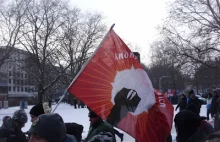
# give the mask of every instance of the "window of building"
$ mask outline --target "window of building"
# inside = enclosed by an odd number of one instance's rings
[[[24,81],[22,79],[21,81],[21,85],[24,85]]]
[[[11,79],[9,79],[9,84],[11,84]]]
[[[21,78],[23,78],[23,73],[21,73]]]
[[[9,86],[8,89],[9,92],[11,92],[11,86]]]
[[[16,84],[16,79],[13,79],[13,84]]]
[[[20,80],[17,80],[17,84],[19,85],[20,84]]]
[[[17,87],[17,92],[20,92],[20,87]]]
[[[27,85],[27,80],[25,80],[25,85]]]
[[[25,92],[28,92],[28,88],[26,86],[25,88]]]
[[[12,75],[10,70],[9,73],[9,77]]]
[[[25,73],[25,78],[27,78],[27,73]]]
[[[23,92],[23,87],[21,87],[21,92]]]
[[[16,87],[13,87],[13,91],[15,92],[16,91]]]

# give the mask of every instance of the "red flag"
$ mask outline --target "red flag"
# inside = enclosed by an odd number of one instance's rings
[[[68,91],[78,98],[93,111],[103,119],[131,135],[139,142],[165,142],[172,128],[173,114],[173,107],[163,94],[153,89],[151,82],[146,73],[139,62],[131,51],[118,35],[111,28],[101,44],[94,54],[87,63],[87,64],[80,72],[77,77],[72,83],[68,89]]]

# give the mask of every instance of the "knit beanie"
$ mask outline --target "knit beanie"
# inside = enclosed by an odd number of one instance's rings
[[[32,107],[30,111],[30,114],[36,116],[37,117],[42,114],[51,113],[52,109],[52,108],[49,107],[49,103],[47,102],[42,103],[44,104],[38,104]]]
[[[88,115],[88,117],[99,117],[95,112],[91,111],[90,111]]]
[[[35,116],[38,117],[40,115],[45,113],[43,107],[43,105],[42,104],[38,104],[34,106],[33,106],[30,111],[30,114]]]
[[[31,134],[33,133],[38,135],[43,138],[49,142],[64,142],[66,138],[66,130],[64,122],[62,118],[59,114],[55,113],[51,114],[43,114],[38,117],[32,124],[31,129],[30,127],[29,133]]]

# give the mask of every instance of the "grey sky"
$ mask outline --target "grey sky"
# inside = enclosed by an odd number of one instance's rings
[[[156,27],[163,23],[162,19],[164,19],[168,10],[166,3],[174,0],[70,0],[71,4],[79,7],[84,11],[97,11],[102,13],[106,17],[105,21],[109,27],[114,23],[115,23],[114,31],[128,44],[133,46],[132,48],[130,47],[131,50],[141,52],[141,61],[147,64],[149,63],[149,46],[152,42],[152,41],[156,39],[157,32]]]

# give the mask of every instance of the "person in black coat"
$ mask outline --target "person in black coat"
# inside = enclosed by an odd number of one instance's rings
[[[24,110],[19,110],[15,111],[12,117],[7,116],[5,117],[4,117],[2,126],[0,128],[0,142],[26,142],[28,141],[25,135],[22,131],[21,129],[23,128],[28,119],[27,115]]]
[[[204,140],[207,135],[200,127],[202,122],[201,118],[195,113],[191,111],[187,110],[185,110],[178,112],[175,116],[174,121],[177,134],[176,141],[179,142],[200,142],[204,141]]]
[[[177,105],[175,110],[177,111],[178,108],[181,108],[179,109],[180,111],[185,109],[187,104],[187,98],[184,93],[183,95],[182,93],[181,98],[178,104],[179,105]]]
[[[211,111],[210,109],[211,115],[212,119],[214,116],[218,111],[219,102],[218,99],[219,101],[219,96],[218,91],[214,91],[213,94],[211,105]]]
[[[43,114],[41,115],[36,119],[34,121],[31,126],[31,127],[28,132],[30,137],[29,140],[29,142],[76,142],[76,141],[75,137],[66,133],[66,128],[64,122],[62,118],[59,114],[55,113],[50,113],[52,114],[46,113],[48,114]]]
[[[207,122],[207,118],[203,116],[200,116],[200,115],[196,106],[197,105],[191,104],[187,106],[186,109],[187,110],[188,110],[195,113],[196,114],[200,117],[201,121],[200,129],[208,135],[215,132],[214,128],[211,124]]]
[[[190,96],[189,101],[187,105],[189,105],[194,104],[196,107],[198,111],[199,114],[200,112],[200,111],[202,103],[195,95],[194,91],[192,89],[189,93]]]

